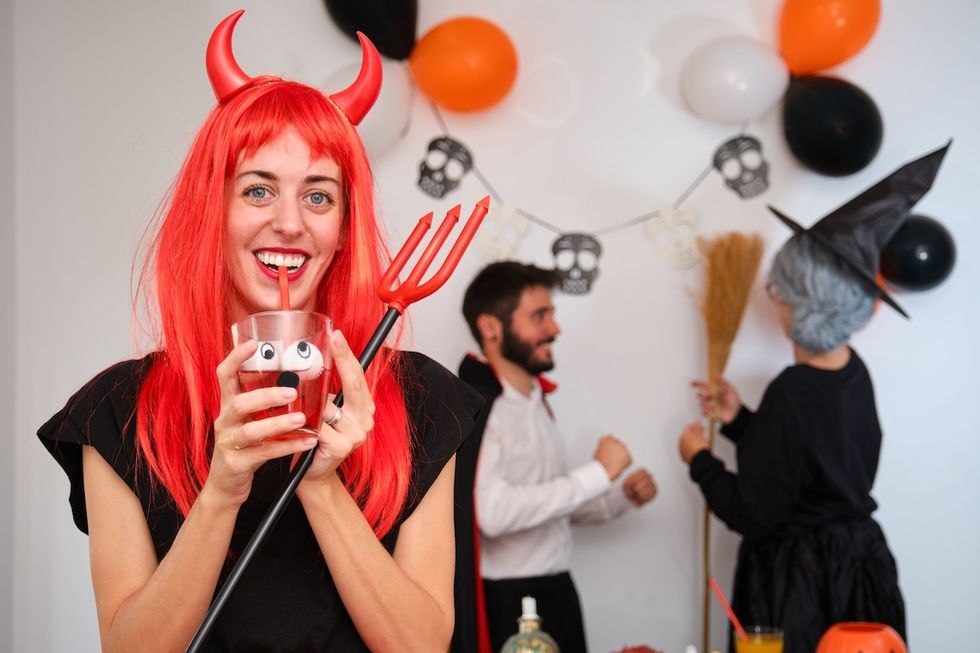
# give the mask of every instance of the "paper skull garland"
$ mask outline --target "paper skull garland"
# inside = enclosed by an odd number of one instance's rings
[[[657,211],[656,215],[645,223],[645,233],[654,242],[656,254],[677,269],[689,268],[699,263],[700,256],[696,243],[697,218],[690,209],[682,207],[678,208],[667,207]]]
[[[473,246],[482,256],[488,262],[507,259],[515,252],[519,243],[529,229],[528,220],[518,212],[518,207],[502,202],[494,202],[474,240]]]
[[[743,199],[749,199],[758,196],[768,188],[769,163],[762,157],[762,147],[760,141],[752,136],[740,135],[723,143],[714,154],[713,165],[721,174],[727,186],[733,190]]]
[[[457,188],[465,175],[473,166],[473,158],[468,148],[461,143],[447,136],[443,136],[430,141],[426,156],[420,163],[419,171],[418,186],[422,191],[435,198],[440,199],[449,192]]]
[[[555,260],[555,269],[560,275],[560,288],[563,293],[576,295],[587,294],[590,290],[599,273],[598,264],[602,251],[601,243],[593,236],[583,233],[567,233],[559,236],[552,245],[552,250]]]

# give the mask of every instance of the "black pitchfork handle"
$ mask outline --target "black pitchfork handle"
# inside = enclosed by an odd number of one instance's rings
[[[295,467],[287,485],[266,513],[223,585],[218,592],[195,635],[186,649],[186,653],[197,653],[206,640],[220,613],[238,582],[254,556],[272,530],[288,504],[305,474],[311,465],[318,448],[318,445],[303,454],[299,464]],[[359,358],[362,369],[366,370],[384,342],[400,315],[397,309],[389,308]],[[343,390],[333,400],[334,405],[340,407],[343,403]]]

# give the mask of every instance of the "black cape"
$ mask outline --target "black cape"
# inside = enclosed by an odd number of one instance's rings
[[[489,631],[486,623],[482,582],[478,572],[479,544],[474,502],[474,490],[477,461],[491,403],[502,393],[502,387],[489,365],[468,354],[461,362],[459,368],[459,377],[480,394],[487,402],[487,409],[481,413],[471,433],[458,451],[455,484],[456,570],[455,588],[456,596],[456,626],[451,649],[452,653],[475,653],[481,650],[481,638],[484,651],[489,649]]]

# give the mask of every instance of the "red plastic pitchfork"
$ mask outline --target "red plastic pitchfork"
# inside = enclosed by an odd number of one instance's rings
[[[488,211],[490,199],[488,196],[477,202],[460,235],[437,272],[426,283],[419,283],[459,219],[461,206],[457,205],[448,212],[406,280],[393,289],[402,270],[431,226],[433,213],[429,213],[422,217],[382,277],[378,291],[379,298],[388,305],[388,309],[359,358],[362,368],[366,370],[399,317],[408,306],[438,290],[450,277]],[[196,653],[205,641],[217,618],[248,565],[278,520],[313,461],[318,447],[314,447],[303,455],[282,493],[271,506],[243,551],[224,584],[215,597],[202,623],[187,649],[188,653]],[[342,390],[332,402],[339,407],[344,403]]]

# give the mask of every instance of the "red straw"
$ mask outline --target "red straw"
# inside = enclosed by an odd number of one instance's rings
[[[713,577],[709,577],[709,584],[718,601],[726,613],[730,621],[737,632],[739,639],[748,640],[748,635],[734,613],[730,605],[717,582]]]
[[[288,285],[287,268],[284,266],[278,266],[278,276],[280,296],[280,310],[290,310],[289,291]]]

